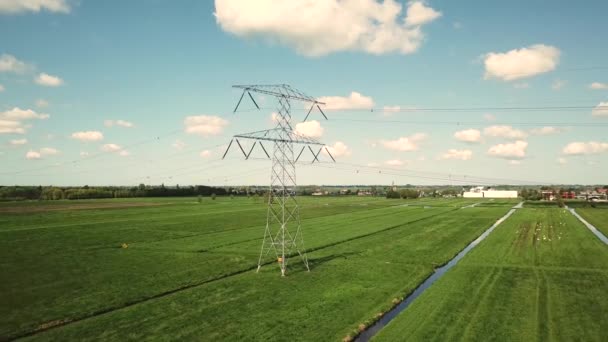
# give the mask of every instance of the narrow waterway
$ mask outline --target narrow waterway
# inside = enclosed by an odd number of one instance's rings
[[[441,267],[435,269],[434,273],[421,284],[408,296],[399,304],[389,311],[376,322],[365,330],[355,338],[355,341],[360,342],[367,342],[400,313],[406,309],[409,305],[444,274],[461,260],[465,255],[482,241],[499,225],[514,213],[518,208],[522,208],[523,201],[514,207],[506,214],[485,231],[477,238],[461,251],[452,259],[448,263]]]
[[[607,237],[594,226],[588,222],[576,212],[574,208],[566,208],[576,217],[594,234],[603,242],[608,245],[608,237]]]

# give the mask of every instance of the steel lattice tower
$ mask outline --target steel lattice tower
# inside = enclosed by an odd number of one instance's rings
[[[260,109],[251,93],[259,93],[276,97],[278,104],[275,119],[276,125],[273,129],[235,135],[231,141],[223,157],[224,158],[235,141],[246,159],[250,157],[255,146],[259,144],[262,150],[272,163],[267,206],[267,221],[262,245],[258,261],[258,272],[266,256],[273,252],[278,262],[282,276],[286,275],[288,257],[298,254],[302,260],[307,270],[310,271],[303,238],[300,217],[300,207],[296,198],[297,189],[296,174],[296,164],[306,148],[312,153],[312,162],[319,161],[319,156],[324,147],[330,157],[335,161],[327,148],[321,143],[315,140],[296,133],[291,123],[291,101],[298,101],[310,104],[310,108],[304,122],[315,107],[327,119],[321,108],[322,103],[285,84],[279,85],[238,85],[232,86],[244,90],[234,110],[236,112],[246,93],[258,109]],[[253,144],[247,153],[239,139],[253,140]],[[263,144],[265,142],[273,144],[272,155],[269,155]],[[302,146],[296,156],[298,146]],[[313,151],[313,147],[318,148],[317,152]]]

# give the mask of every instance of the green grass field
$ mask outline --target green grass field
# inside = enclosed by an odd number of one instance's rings
[[[339,340],[393,305],[392,301],[410,292],[438,266],[446,262],[506,212],[514,202],[487,201],[476,207],[460,209],[481,200],[443,199],[408,201],[358,197],[337,198],[301,198],[303,225],[311,272],[306,272],[296,258],[292,259],[288,277],[281,278],[278,267],[270,259],[260,273],[255,273],[266,213],[261,199],[245,198],[205,200],[200,204],[194,199],[146,199],[5,203],[0,204],[0,260],[3,280],[0,284],[0,337],[7,339],[28,335],[31,339],[52,340],[197,339],[204,340]]]
[[[601,242],[570,213],[563,209],[538,208],[534,209],[520,209],[493,232],[490,236],[449,271],[376,336],[373,341],[461,341],[606,341],[608,320],[608,247]],[[598,209],[587,212],[589,216],[601,221],[603,212]]]
[[[608,208],[577,208],[576,211],[580,215],[588,222],[594,226],[599,230],[605,235],[608,236]]]

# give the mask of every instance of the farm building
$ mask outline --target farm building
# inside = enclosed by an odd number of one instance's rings
[[[467,192],[463,192],[463,197],[468,198],[517,198],[519,193],[515,190],[496,190],[489,188],[487,189],[481,186],[472,188]]]

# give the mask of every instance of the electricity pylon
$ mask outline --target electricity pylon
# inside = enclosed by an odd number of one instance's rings
[[[259,258],[257,271],[259,271],[265,257],[273,251],[279,265],[282,277],[286,274],[288,258],[296,253],[300,256],[307,270],[310,271],[301,227],[300,214],[300,209],[297,199],[296,165],[305,150],[312,152],[312,162],[318,161],[323,148],[335,163],[334,159],[325,145],[316,140],[297,133],[291,123],[291,101],[300,101],[311,105],[304,122],[315,108],[328,120],[320,105],[325,104],[285,84],[277,85],[236,85],[232,87],[244,90],[234,110],[236,112],[246,93],[258,110],[260,108],[251,93],[257,93],[271,96],[277,99],[278,105],[274,120],[276,124],[275,128],[267,130],[235,135],[228,146],[223,159],[235,141],[246,160],[250,157],[255,145],[259,145],[263,152],[272,162],[267,207],[267,222]],[[253,140],[253,144],[247,152],[239,140]],[[272,156],[264,146],[265,142],[273,144]],[[296,155],[298,145],[302,147]]]

